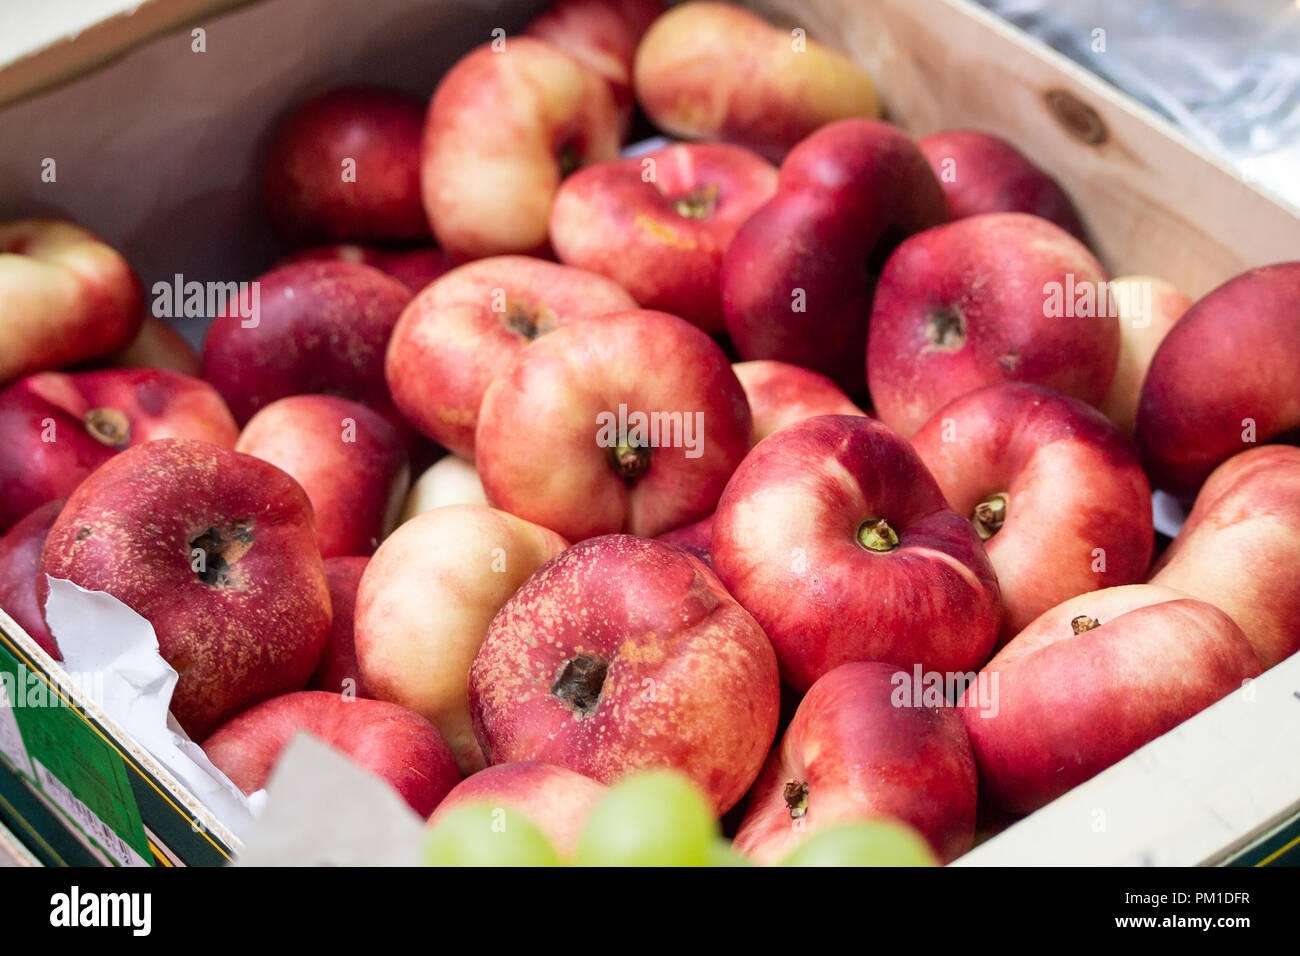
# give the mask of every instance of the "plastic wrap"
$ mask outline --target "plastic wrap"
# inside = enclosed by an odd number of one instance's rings
[[[1295,0],[1076,0],[978,0],[984,6],[1088,68],[1179,125],[1198,142],[1237,165],[1244,175],[1300,206],[1300,3]]]

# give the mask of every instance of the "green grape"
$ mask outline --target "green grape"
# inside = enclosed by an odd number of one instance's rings
[[[469,803],[452,811],[429,830],[423,848],[423,863],[429,866],[481,867],[525,867],[562,865],[557,852],[534,823],[518,813],[486,803]]]
[[[872,820],[836,825],[811,834],[780,862],[782,866],[805,867],[860,866],[900,867],[937,866],[938,862],[925,840],[912,828],[896,821]]]
[[[688,778],[675,771],[656,770],[635,774],[617,783],[595,808],[582,833],[576,859],[580,866],[707,866],[711,864],[719,831],[712,809]]]
[[[734,849],[730,841],[719,836],[713,843],[710,849],[710,866],[717,867],[746,867],[753,866],[752,862]]]

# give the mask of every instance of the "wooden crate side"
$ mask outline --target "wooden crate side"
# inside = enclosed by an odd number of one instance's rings
[[[1252,183],[1178,131],[1171,124],[1083,68],[967,0],[753,0],[748,5],[779,24],[804,26],[810,35],[847,52],[863,63],[878,83],[889,117],[918,136],[946,128],[971,126],[1004,135],[1063,183],[1081,210],[1098,253],[1112,275],[1143,273],[1164,277],[1196,297],[1246,268],[1300,257],[1300,212]]]

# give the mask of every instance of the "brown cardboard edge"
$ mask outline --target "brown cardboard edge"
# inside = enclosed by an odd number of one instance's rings
[[[204,18],[225,13],[259,0],[145,0],[138,7],[115,14],[73,35],[68,35],[0,67],[0,108],[4,107],[94,72],[156,37]]]

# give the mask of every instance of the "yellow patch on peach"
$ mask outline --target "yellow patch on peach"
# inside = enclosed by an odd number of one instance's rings
[[[698,244],[693,238],[683,236],[676,231],[660,222],[645,215],[639,213],[634,220],[635,225],[661,242],[667,245],[684,250],[694,250]]]

